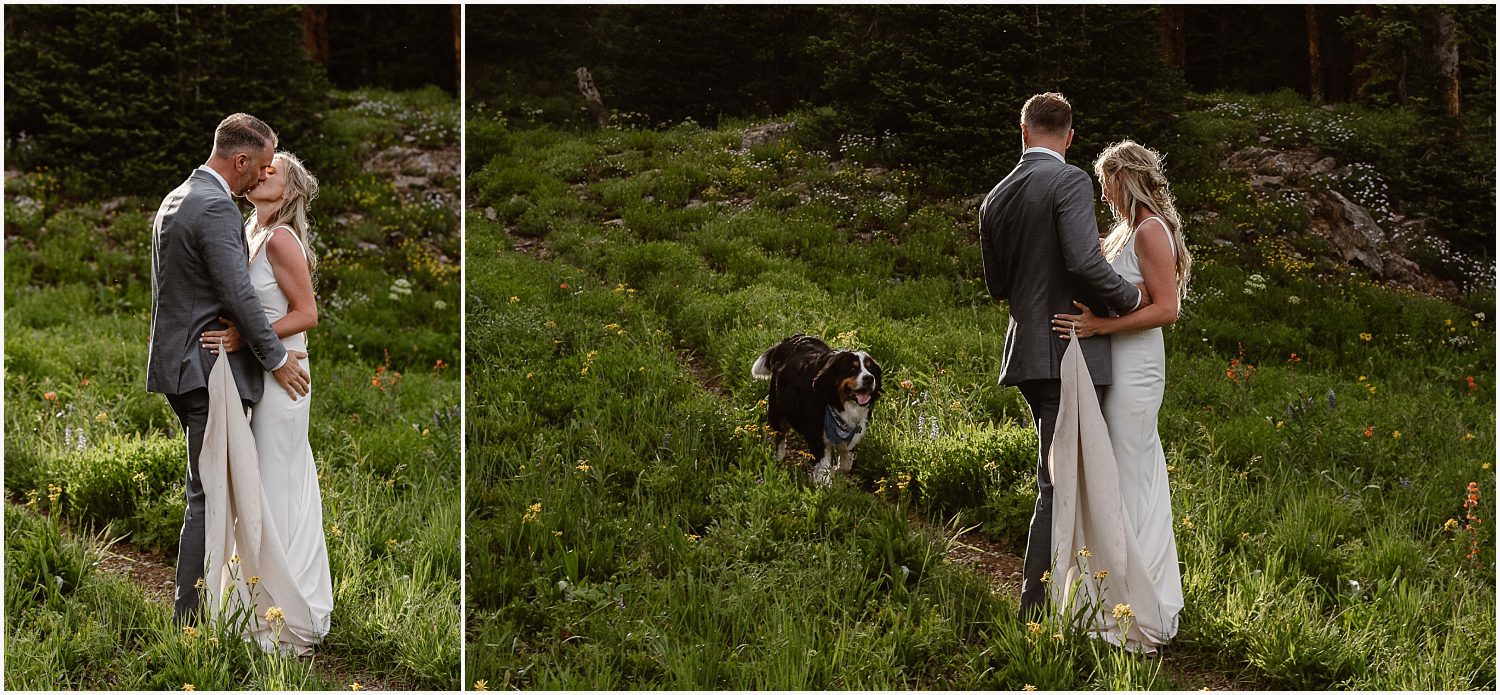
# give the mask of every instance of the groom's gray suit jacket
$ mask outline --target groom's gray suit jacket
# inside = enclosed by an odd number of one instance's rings
[[[1125,314],[1135,309],[1141,299],[1139,290],[1119,276],[1103,258],[1093,204],[1094,190],[1088,174],[1041,151],[1025,154],[1014,170],[989,192],[980,209],[980,237],[986,287],[993,298],[1010,302],[1000,383],[1013,386],[1027,380],[1060,378],[1060,366],[1067,342],[1051,329],[1052,315],[1079,312],[1071,305],[1075,299],[1089,305],[1096,315]],[[1080,345],[1095,385],[1107,385],[1112,381],[1108,335],[1082,339]]]
[[[152,308],[147,380],[147,391],[175,395],[207,387],[207,378],[216,357],[199,345],[202,332],[226,327],[217,318],[222,315],[234,321],[248,348],[229,354],[230,366],[243,400],[257,402],[262,394],[263,374],[283,363],[286,352],[270,325],[254,291],[248,272],[248,253],[239,210],[228,193],[212,175],[200,169],[164,198],[154,221],[152,239]]]

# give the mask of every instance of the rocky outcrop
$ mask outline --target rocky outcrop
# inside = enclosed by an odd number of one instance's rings
[[[1333,158],[1306,148],[1282,150],[1251,146],[1232,153],[1223,162],[1225,168],[1243,175],[1255,191],[1266,194],[1276,192],[1300,200],[1310,213],[1309,232],[1328,241],[1341,261],[1364,267],[1384,283],[1443,297],[1455,297],[1460,293],[1453,283],[1433,277],[1423,272],[1419,265],[1405,257],[1407,241],[1421,236],[1424,232],[1425,221],[1393,214],[1384,226],[1365,208],[1327,185],[1330,180],[1339,180],[1346,169]]]

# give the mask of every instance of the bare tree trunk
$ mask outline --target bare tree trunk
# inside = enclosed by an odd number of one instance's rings
[[[1325,101],[1325,94],[1323,78],[1323,67],[1321,53],[1321,39],[1317,16],[1317,5],[1307,4],[1305,8],[1307,31],[1308,35],[1309,79],[1309,94],[1313,102],[1320,104]]]
[[[1369,79],[1369,70],[1365,66],[1369,58],[1369,52],[1366,46],[1361,42],[1356,42],[1354,47],[1353,60],[1354,68],[1350,84],[1350,91],[1358,100],[1363,98],[1363,90]],[[1367,20],[1373,20],[1375,13],[1374,5],[1360,5],[1357,10],[1361,16]]]
[[[1458,118],[1461,114],[1459,69],[1459,54],[1456,25],[1452,15],[1447,10],[1439,10],[1436,20],[1436,54],[1440,71],[1444,78],[1444,90],[1446,113],[1449,117]]]
[[[587,99],[600,127],[604,129],[608,124],[608,111],[604,105],[601,96],[594,83],[592,76],[585,67],[581,67],[576,70],[578,86],[583,95]]]
[[[328,14],[326,5],[304,5],[302,11],[303,36],[305,48],[313,61],[323,65],[327,64],[329,53]]]
[[[455,73],[456,86],[459,94],[463,94],[463,69],[464,65],[462,47],[462,15],[463,11],[461,5],[455,4],[450,6],[452,14],[455,64],[458,68]]]
[[[1180,5],[1164,5],[1160,11],[1159,20],[1164,54],[1169,65],[1176,68],[1181,69],[1185,66],[1185,35],[1184,31],[1185,17],[1185,8]]]

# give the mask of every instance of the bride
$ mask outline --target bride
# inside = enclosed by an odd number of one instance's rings
[[[1153,652],[1175,636],[1184,604],[1164,452],[1156,422],[1167,379],[1162,327],[1177,321],[1180,301],[1190,277],[1191,260],[1181,233],[1181,222],[1157,153],[1127,139],[1109,147],[1096,159],[1095,170],[1116,224],[1103,242],[1104,254],[1116,272],[1133,285],[1144,283],[1154,303],[1121,317],[1096,316],[1083,304],[1075,302],[1081,314],[1055,316],[1054,329],[1066,339],[1071,328],[1079,338],[1110,334],[1113,383],[1104,394],[1101,407],[1116,465],[1127,536],[1125,542],[1130,576],[1123,579],[1128,591],[1132,624],[1123,640],[1118,622],[1106,620],[1105,638],[1138,651]]]
[[[255,615],[246,617],[246,637],[256,639],[264,649],[308,655],[328,631],[333,602],[330,572],[322,521],[321,498],[315,462],[308,439],[311,393],[295,401],[280,389],[269,389],[253,407],[249,425],[255,453],[254,467],[231,458],[227,467],[243,466],[228,473],[234,487],[244,487],[258,478],[260,494],[247,497],[242,489],[209,498],[207,504],[231,511],[224,515],[226,534],[218,535],[209,528],[210,563],[219,563],[206,574],[209,604],[229,612],[250,608]],[[318,193],[318,182],[291,153],[276,153],[265,180],[245,194],[256,208],[245,224],[251,282],[267,318],[288,352],[309,373],[306,331],[318,324],[311,272],[317,262],[308,245],[308,206]],[[203,333],[206,348],[231,352],[243,346],[232,323],[227,330]]]

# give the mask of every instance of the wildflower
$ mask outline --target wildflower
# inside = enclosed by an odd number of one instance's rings
[[[1367,426],[1363,432],[1363,436],[1368,438],[1373,436],[1373,426]]]
[[[255,575],[248,578],[247,582],[250,587],[254,587],[261,581],[261,577],[259,575]]]
[[[509,303],[513,304],[518,303],[522,300],[517,296],[509,296]]]
[[[578,471],[586,473],[590,471],[591,467],[584,461],[580,461],[576,467],[575,467]]]
[[[1480,465],[1483,470],[1490,470],[1491,466],[1491,464],[1487,462]]]
[[[1465,433],[1464,437],[1462,438],[1466,441],[1474,440],[1475,436],[1471,433]]]
[[[697,534],[690,534],[684,534],[685,538],[688,542],[697,542],[702,538]]]
[[[542,505],[539,501],[530,505],[527,510],[523,515],[522,520],[523,523],[533,523],[537,521],[542,509]]]
[[[1393,430],[1392,437],[1394,439],[1399,439],[1401,436],[1401,432],[1398,430],[1394,431]]]
[[[476,691],[487,691],[488,687],[487,680],[483,679],[480,679],[475,681],[473,688]]]
[[[1444,531],[1448,531],[1450,532],[1455,530],[1459,527],[1459,522],[1453,518],[1448,518],[1444,523],[1442,527]]]
[[[1086,548],[1088,547],[1084,547],[1077,551],[1077,555],[1080,557],[1087,558],[1092,557],[1093,553]]]
[[[1359,382],[1363,382],[1367,380],[1367,376],[1362,375],[1358,377],[1357,381]]]
[[[554,536],[559,538],[563,536],[563,532],[559,530],[552,531]]]
[[[1041,625],[1037,622],[1028,622],[1026,626],[1028,633],[1035,634],[1040,634],[1042,630]]]
[[[1025,691],[1035,691],[1037,690],[1036,686],[1029,684],[1024,684],[1022,690]]]
[[[1469,390],[1475,390],[1477,387],[1473,376],[1467,376],[1466,380]]]
[[[1242,532],[1240,535],[1240,540],[1243,542],[1248,542],[1250,539],[1250,534],[1247,532]]]
[[[565,290],[569,290],[570,288],[569,284],[567,283],[560,283],[559,285],[559,289]]]
[[[137,483],[143,483],[147,481],[147,476],[142,472],[137,472],[132,476],[132,480]]]
[[[278,607],[272,607],[267,609],[265,616],[267,621],[274,624],[284,621],[284,612]]]
[[[350,690],[355,691],[363,690],[364,688],[356,681],[351,683]]]
[[[240,564],[240,559],[237,553],[232,556],[230,560],[231,564]]]
[[[95,415],[95,421],[100,423],[107,422],[109,419],[108,413],[101,411]],[[1470,377],[1471,388],[1473,388],[1472,383],[1472,377]]]
[[[1109,576],[1109,572],[1106,570],[1099,570],[1094,575],[1094,580],[1103,580]]]
[[[201,577],[195,581],[194,587],[197,589],[204,589],[206,586],[205,580]]]
[[[336,537],[341,537],[343,534],[343,530],[337,525],[335,524],[330,527],[330,534]]]
[[[907,490],[912,480],[911,475],[906,472],[900,472],[897,476],[897,486],[899,490],[903,491]]]
[[[1061,632],[1053,634],[1053,640],[1057,642],[1063,642],[1065,638]]]
[[[1361,332],[1359,335],[1360,339],[1367,342],[1372,340],[1373,338],[1372,334],[1365,332]]]
[[[388,547],[393,548],[399,543],[394,539],[388,539],[386,543]]]
[[[1192,519],[1190,514],[1185,514],[1181,521],[1181,525],[1186,529],[1190,530],[1196,527]]]
[[[914,388],[912,381],[908,380],[902,380],[899,384],[902,389],[909,391]]]
[[[191,683],[184,683],[180,690],[185,691],[194,691],[196,690],[195,686]]]
[[[43,394],[44,399],[50,402],[55,402],[59,399],[56,393],[52,391],[49,391]]]
[[[1120,620],[1128,618],[1133,618],[1134,614],[1132,608],[1127,604],[1115,604],[1112,612],[1113,616],[1116,620]]]
[[[1041,577],[1040,581],[1045,584],[1050,582],[1051,576],[1050,570],[1045,571]]]
[[[618,330],[621,326],[617,323],[610,323],[603,326],[603,330],[610,331]]]
[[[1293,365],[1300,363],[1301,359],[1296,352],[1292,353],[1286,363]]]
[[[196,638],[199,633],[196,627],[190,626],[182,626],[182,632],[190,638]]]

